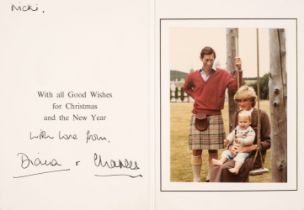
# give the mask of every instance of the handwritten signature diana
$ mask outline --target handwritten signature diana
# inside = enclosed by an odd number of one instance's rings
[[[48,166],[52,167],[61,166],[62,164],[58,162],[55,158],[51,158],[50,160],[46,160],[38,157],[31,157],[28,155],[24,153],[18,153],[17,156],[19,156],[21,161],[21,165],[20,165],[22,169],[26,169],[30,167],[31,166],[37,167],[42,166]]]

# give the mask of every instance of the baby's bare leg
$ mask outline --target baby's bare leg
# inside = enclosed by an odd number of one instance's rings
[[[217,160],[218,159],[212,159],[212,164],[215,165],[221,165],[228,160],[227,159],[227,158],[223,156],[222,155],[221,159]]]
[[[234,168],[229,169],[230,172],[236,174],[238,174],[241,167],[243,163],[241,162],[235,162],[235,164]]]

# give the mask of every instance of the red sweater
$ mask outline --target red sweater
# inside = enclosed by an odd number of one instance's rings
[[[204,113],[208,115],[220,115],[222,110],[224,106],[225,97],[225,93],[226,87],[235,92],[237,88],[237,81],[236,74],[233,75],[227,71],[223,69],[216,69],[216,71],[211,75],[207,81],[204,81],[199,70],[193,72],[188,75],[185,82],[183,87],[184,91],[194,99],[194,107],[192,112],[195,114],[200,113]]]

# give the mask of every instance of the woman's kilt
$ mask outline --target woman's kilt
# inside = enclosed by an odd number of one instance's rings
[[[189,149],[192,150],[201,150],[205,149],[212,150],[222,149],[224,146],[223,141],[225,137],[224,125],[222,115],[209,116],[207,117],[209,121],[209,125],[208,129],[204,131],[200,131],[196,129],[194,124],[195,120],[195,116],[193,115],[192,114],[190,127],[189,142]]]

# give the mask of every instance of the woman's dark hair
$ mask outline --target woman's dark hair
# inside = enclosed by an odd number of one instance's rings
[[[214,58],[216,58],[216,54],[214,50],[210,47],[205,47],[201,50],[200,57],[202,60],[205,55],[209,55],[213,54],[214,56]]]

